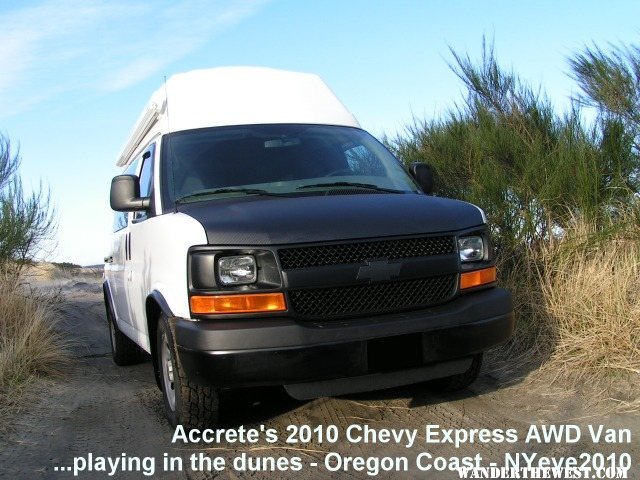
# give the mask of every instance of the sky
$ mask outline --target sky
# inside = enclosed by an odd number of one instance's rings
[[[22,158],[20,174],[27,189],[37,188],[41,181],[49,190],[58,221],[55,248],[46,253],[46,260],[72,262],[84,265],[101,263],[107,251],[113,214],[108,205],[110,179],[121,172],[114,163],[144,105],[166,76],[194,69],[238,65],[271,67],[319,74],[371,134],[397,136],[412,119],[433,119],[462,99],[463,87],[449,66],[452,61],[450,49],[479,58],[483,36],[493,41],[499,62],[535,87],[541,86],[560,110],[568,106],[568,99],[578,91],[570,77],[567,59],[586,45],[639,44],[640,1],[563,1],[291,0],[71,0],[19,1],[0,0],[0,133],[8,137]]]

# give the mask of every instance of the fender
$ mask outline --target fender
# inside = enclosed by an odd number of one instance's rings
[[[157,304],[162,312],[169,318],[174,316],[174,315],[162,293],[155,288],[147,297],[147,303],[149,299],[153,299]]]

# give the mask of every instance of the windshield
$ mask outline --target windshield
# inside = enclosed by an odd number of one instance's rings
[[[167,135],[163,143],[165,190],[169,196],[169,203],[186,203],[234,196],[261,195],[279,196],[353,193],[417,193],[417,187],[398,161],[371,135],[357,128],[332,126],[278,124],[212,128],[180,132]]]

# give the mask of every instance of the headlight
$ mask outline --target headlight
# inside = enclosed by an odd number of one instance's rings
[[[479,261],[484,258],[484,243],[481,236],[471,236],[458,239],[459,254],[461,262],[470,262]]]
[[[255,258],[249,254],[242,256],[231,256],[223,257],[218,259],[218,275],[220,282],[224,285],[241,285],[254,283],[257,278],[257,271]]]

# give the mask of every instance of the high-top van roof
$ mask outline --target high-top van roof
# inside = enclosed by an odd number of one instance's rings
[[[122,166],[127,164],[140,145],[148,136],[198,128],[239,125],[289,123],[337,125],[359,127],[358,122],[323,81],[317,75],[259,67],[222,67],[196,70],[171,76],[162,87],[155,91],[137,122],[116,164]]]

